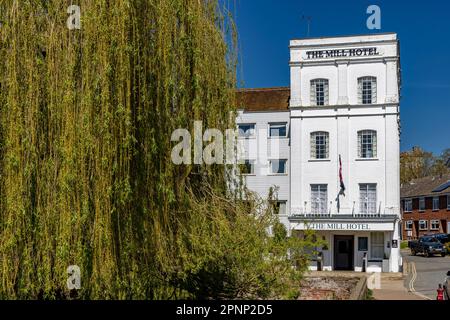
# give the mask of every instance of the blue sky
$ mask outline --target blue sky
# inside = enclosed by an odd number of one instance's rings
[[[401,104],[402,138],[401,149],[405,151],[417,145],[438,154],[445,148],[450,148],[450,0],[411,1],[401,0],[377,1],[355,0],[342,1],[320,0],[236,0],[235,18],[239,34],[241,62],[238,72],[240,87],[264,87],[289,86],[289,52],[288,47],[290,39],[305,37],[307,33],[307,22],[301,16],[312,16],[310,37],[324,36],[362,34],[384,32],[398,32],[401,44],[401,58],[403,83]],[[366,11],[368,6],[374,4],[380,6],[382,15],[382,29],[378,31],[368,30],[366,26],[367,15]]]

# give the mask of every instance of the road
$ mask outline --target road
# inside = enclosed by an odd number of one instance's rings
[[[410,255],[409,250],[407,251],[402,251],[403,258],[408,264],[408,275],[405,280],[405,287],[414,292],[418,295],[424,297],[434,300],[436,299],[438,285],[443,282],[446,277],[447,272],[450,271],[450,256],[444,257],[437,256],[429,258],[420,255],[416,256]]]

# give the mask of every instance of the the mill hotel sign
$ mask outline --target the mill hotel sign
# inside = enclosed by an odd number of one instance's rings
[[[325,50],[307,51],[306,53],[307,59],[335,58],[344,57],[356,57],[379,56],[380,54],[377,47],[371,47],[369,48],[361,48],[341,49]]]

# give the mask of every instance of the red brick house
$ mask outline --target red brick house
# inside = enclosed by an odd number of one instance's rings
[[[402,226],[402,235],[404,240],[412,239],[416,239],[421,236],[430,234],[445,233],[450,233],[450,174],[437,177],[427,177],[415,180],[401,186]]]

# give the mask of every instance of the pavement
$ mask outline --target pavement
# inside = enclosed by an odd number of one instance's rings
[[[373,289],[373,298],[376,300],[424,300],[424,298],[413,293],[406,289],[404,285],[405,281],[405,277],[402,273],[396,274],[380,274],[381,278],[380,285],[380,289]]]
[[[447,272],[450,271],[450,256],[443,257],[437,256],[428,258],[420,255],[416,256],[412,256],[408,250],[402,250],[403,259],[407,267],[407,275],[405,278],[404,285],[408,290],[416,295],[428,300],[435,300],[436,298],[438,285],[443,283],[445,280]]]

